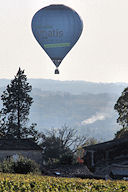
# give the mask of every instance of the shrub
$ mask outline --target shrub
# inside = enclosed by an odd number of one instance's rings
[[[26,158],[22,156],[20,156],[17,161],[15,161],[11,158],[3,161],[3,162],[0,163],[0,171],[6,173],[19,173],[23,174],[32,173],[40,173],[38,164],[34,161],[30,159]]]
[[[65,154],[61,157],[60,162],[62,164],[72,164],[73,160],[73,155],[71,154]]]
[[[13,165],[14,165],[13,159],[9,159],[2,161],[0,164],[0,172],[7,173],[14,173]]]
[[[21,156],[18,160],[19,161],[14,162],[13,168],[15,173],[21,173],[25,174],[30,173],[35,173],[39,172],[39,167],[36,162],[30,159],[26,158],[25,158]]]

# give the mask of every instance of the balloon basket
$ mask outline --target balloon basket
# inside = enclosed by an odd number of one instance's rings
[[[59,70],[57,68],[55,71],[55,74],[59,74]]]

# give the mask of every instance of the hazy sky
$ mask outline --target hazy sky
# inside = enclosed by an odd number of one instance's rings
[[[1,0],[0,5],[0,71],[0,78],[13,78],[17,71],[19,66],[23,69],[29,78],[42,78],[62,80],[81,80],[97,82],[128,82],[128,0]],[[75,46],[65,58],[60,67],[60,75],[55,75],[54,72],[55,66],[36,41],[31,31],[31,20],[36,11],[52,3],[55,4],[60,3],[71,7],[77,11],[83,20],[84,25],[84,29],[81,37]]]

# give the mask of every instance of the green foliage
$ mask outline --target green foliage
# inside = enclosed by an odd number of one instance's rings
[[[24,174],[31,173],[38,173],[39,171],[39,167],[36,163],[36,162],[30,159],[25,158],[21,156],[15,163],[14,161],[13,170],[14,168],[14,173],[20,173]]]
[[[37,173],[41,172],[39,170],[39,166],[35,163],[36,162],[32,160],[24,157],[22,156],[20,156],[17,161],[15,161],[11,158],[8,159],[3,161],[3,162],[0,163],[0,171],[4,173],[19,173],[24,174],[33,173]]]
[[[115,135],[116,140],[117,139],[123,137],[128,137],[128,86],[127,89],[126,87],[117,101],[114,107],[114,108],[118,113],[119,116],[117,120],[117,124],[118,123],[124,128],[122,128],[118,131],[117,132]]]
[[[50,177],[46,177],[35,175],[27,175],[7,174],[0,174],[0,191],[2,192],[6,191],[11,192],[19,192],[19,191],[23,192],[27,191],[30,192],[56,192],[127,192],[128,186],[128,182],[124,181],[113,181],[93,180],[85,179],[87,180],[75,178],[60,178]]]
[[[14,163],[13,159],[6,159],[8,160],[3,160],[0,164],[0,172],[7,173],[14,173],[14,169],[13,166],[14,168]]]
[[[118,116],[117,123],[118,123],[124,128],[128,126],[128,86],[127,89],[126,87],[117,101],[114,107],[114,109],[118,112],[119,118]]]

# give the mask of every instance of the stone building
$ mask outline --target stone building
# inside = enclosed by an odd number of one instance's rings
[[[33,160],[41,166],[42,164],[42,151],[41,147],[36,144],[32,139],[0,139],[0,161],[1,161],[10,157],[15,157],[21,155],[28,158]]]
[[[125,138],[115,139],[107,142],[101,143],[94,145],[84,147],[84,162],[87,166],[90,169],[94,168],[99,165],[104,164],[104,166],[109,164],[109,165],[114,163],[123,164],[127,164],[128,166],[128,139],[126,136]]]

